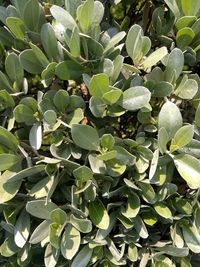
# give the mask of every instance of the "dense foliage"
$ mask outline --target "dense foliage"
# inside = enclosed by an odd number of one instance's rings
[[[54,0],[43,1],[35,0],[0,0],[0,197],[0,266],[8,267],[67,266],[75,267],[98,266],[108,267],[117,266],[185,267],[200,266],[200,202],[200,80],[198,75],[200,59],[200,0]]]

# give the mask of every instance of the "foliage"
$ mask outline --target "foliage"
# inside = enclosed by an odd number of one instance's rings
[[[0,173],[0,219],[0,265],[5,267],[18,266],[44,266],[48,267],[61,266],[83,267],[90,266],[163,266],[199,266],[200,240],[200,205],[199,201],[200,185],[200,95],[198,69],[200,58],[200,7],[199,0],[156,0],[152,1],[126,0],[105,1],[95,0],[51,0],[45,1],[29,0],[0,1]]]

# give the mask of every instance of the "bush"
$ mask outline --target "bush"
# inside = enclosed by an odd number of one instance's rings
[[[200,205],[199,201],[200,185],[200,98],[198,68],[200,60],[200,0],[161,0],[157,1],[131,0],[100,1],[96,0],[50,0],[46,1],[30,0],[0,1],[0,124],[0,204],[1,212],[0,253],[0,265],[6,267],[29,266],[44,266],[48,267],[61,266],[81,267],[92,266],[153,266],[157,267],[178,266],[182,267],[199,266],[200,240]]]

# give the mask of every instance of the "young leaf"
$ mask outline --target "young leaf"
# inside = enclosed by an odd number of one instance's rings
[[[56,59],[58,55],[58,45],[55,33],[51,24],[48,23],[44,23],[41,29],[41,41],[45,51],[50,61],[51,60],[56,60]]]
[[[75,144],[80,147],[87,150],[98,150],[99,148],[99,143],[100,143],[98,134],[96,130],[97,129],[92,128],[91,126],[78,124],[73,124],[71,130],[72,138]]]
[[[73,30],[74,27],[77,26],[75,21],[73,17],[69,14],[69,12],[60,7],[56,5],[53,5],[50,9],[50,11],[52,15],[56,20],[58,22],[62,24],[66,29]]]
[[[81,28],[85,34],[89,29],[92,23],[94,14],[94,0],[86,0],[83,4],[78,7],[77,12],[77,17],[80,24]]]
[[[158,49],[148,56],[142,63],[142,65],[144,69],[148,69],[155,65],[164,57],[168,54],[168,51],[166,47],[162,47]]]
[[[171,152],[173,152],[185,146],[192,140],[194,133],[194,127],[191,125],[186,125],[182,127],[176,132],[176,133],[174,137],[171,142],[170,149]]]
[[[14,35],[16,37],[20,39],[24,39],[25,35],[25,26],[23,21],[19,18],[12,17],[8,17],[6,20],[6,23],[10,30]]]

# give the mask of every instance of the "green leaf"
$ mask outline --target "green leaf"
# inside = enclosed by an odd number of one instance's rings
[[[101,229],[107,229],[109,225],[110,219],[106,209],[105,208],[103,204],[100,200],[96,199],[96,200],[90,203],[89,206],[89,215],[94,225]]]
[[[52,248],[51,244],[48,244],[45,250],[44,260],[45,266],[46,267],[55,267],[58,261],[59,255],[58,250],[56,250],[53,246]]]
[[[195,123],[199,128],[200,126],[200,104],[199,104],[196,111],[195,116]]]
[[[104,54],[110,50],[110,49],[115,47],[115,45],[119,43],[126,35],[127,34],[123,31],[121,32],[120,32],[114,35],[109,41],[104,50]]]
[[[105,153],[98,155],[97,158],[99,160],[107,161],[113,159],[114,157],[115,159],[117,155],[117,151],[113,150],[111,151],[109,151]]]
[[[191,27],[191,25],[193,29],[193,25],[197,20],[198,19],[194,16],[184,16],[182,17],[181,17],[177,20],[175,25],[177,29],[178,30],[179,30],[185,27]]]
[[[200,8],[200,2],[197,0],[181,0],[181,4],[182,8],[183,11],[186,16],[195,16],[198,12]]]
[[[144,239],[148,238],[149,235],[146,227],[143,221],[139,215],[135,217],[133,221],[134,225],[135,228],[140,237]]]
[[[198,82],[193,79],[188,79],[186,75],[185,75],[179,85],[176,89],[174,93],[180,97],[180,98],[185,99],[192,99],[196,94],[198,90]]]
[[[29,30],[37,32],[38,30],[38,23],[40,15],[40,9],[39,2],[36,0],[28,0],[25,6],[24,7],[23,18],[26,25]]]
[[[80,49],[80,40],[79,31],[77,27],[73,27],[75,28],[73,29],[69,44],[70,52],[71,53],[73,57],[79,57],[81,52]]]
[[[200,161],[192,156],[191,156],[187,154],[178,154],[180,155],[176,155],[173,157],[175,165],[179,173],[183,179],[187,182],[188,186],[192,189],[196,189],[200,188]]]
[[[67,60],[69,61],[64,61],[60,63],[56,66],[55,74],[62,80],[75,80],[80,78],[84,70],[84,68],[79,64],[73,61]]]
[[[176,133],[174,137],[171,142],[170,148],[170,152],[173,152],[185,146],[192,140],[194,133],[194,127],[191,125],[186,125],[182,127],[176,132]]]
[[[137,194],[133,193],[132,193],[128,195],[128,198],[125,211],[121,213],[126,217],[129,218],[133,218],[136,217],[140,209],[140,199]]]
[[[103,18],[104,14],[105,7],[104,7],[103,3],[102,3],[99,1],[94,1],[94,8],[93,15],[92,26],[95,25],[95,26],[99,26],[99,25],[101,22]]]
[[[158,117],[158,128],[161,129],[162,127],[166,130],[168,134],[170,139],[172,139],[179,128],[181,128],[183,122],[182,121],[182,116],[178,107],[173,103],[169,101],[167,101],[162,107]]]
[[[177,18],[181,17],[180,16],[180,13],[179,8],[177,4],[176,0],[164,0],[165,2],[169,7],[176,17]]]
[[[87,181],[92,179],[93,175],[92,171],[91,170],[91,169],[86,166],[82,166],[78,168],[73,171],[73,174],[77,181],[83,182],[87,182]]]
[[[153,87],[153,96],[156,97],[163,97],[168,96],[172,93],[173,89],[173,88],[172,84],[168,82],[163,81],[158,83]]]
[[[83,233],[88,233],[92,231],[92,224],[90,220],[86,219],[82,219],[75,217],[72,213],[70,216],[70,223],[79,231]]]
[[[47,23],[46,23],[42,25],[40,36],[41,34],[41,41],[45,51],[50,61],[51,60],[56,60],[56,59],[58,55],[58,45],[55,33],[51,24]]]
[[[129,166],[131,166],[135,163],[136,159],[136,157],[129,152],[124,148],[120,146],[115,146],[114,145],[113,150],[117,151],[116,160],[118,160],[121,164]]]
[[[142,65],[144,69],[148,69],[155,65],[164,57],[168,54],[168,51],[166,47],[163,47],[159,48],[147,57],[142,63]]]
[[[0,88],[3,89],[7,90],[9,92],[13,92],[13,89],[7,77],[4,73],[0,71]]]
[[[47,110],[43,115],[45,120],[50,126],[54,126],[57,121],[57,115],[55,111],[53,110]]]
[[[45,239],[48,235],[49,229],[49,227],[51,223],[51,221],[47,220],[45,220],[37,226],[30,237],[29,242],[32,244],[36,244],[40,242]]]
[[[37,59],[43,67],[44,68],[46,68],[48,66],[49,62],[45,55],[40,48],[35,45],[31,43],[30,42],[30,47],[31,47]]]
[[[132,111],[138,110],[139,109],[143,107],[147,104],[149,103],[151,96],[150,91],[146,88],[142,86],[135,86],[137,87],[132,87],[124,91],[122,99],[119,102],[120,106],[121,106],[125,109]]]
[[[101,73],[103,74],[100,74],[94,75],[90,81],[89,87],[89,91],[92,96],[100,97],[100,98],[106,93],[110,91],[109,86],[109,79],[108,75]]]
[[[69,260],[71,260],[77,252],[79,249],[81,239],[80,234],[80,232],[75,228],[71,225],[69,224],[65,229],[65,230],[62,236],[61,245],[61,252],[63,256],[64,257]]]
[[[59,89],[61,90],[57,91],[53,99],[53,101],[57,109],[62,112],[65,113],[70,101],[69,95],[67,91],[62,89]]]
[[[115,141],[114,137],[110,134],[104,134],[101,138],[101,146],[104,148],[110,149],[114,146],[115,142]]]
[[[171,256],[176,257],[184,257],[188,256],[189,252],[188,248],[184,247],[185,248],[177,248],[173,246],[169,245],[166,246],[158,248],[155,249],[157,250]]]
[[[15,225],[14,236],[15,243],[18,247],[23,248],[27,241],[29,236],[30,230],[30,217],[24,209],[20,214]]]
[[[169,136],[167,130],[163,127],[161,127],[158,132],[158,141],[159,149],[162,154],[166,153],[167,149],[167,144],[169,140]]]
[[[8,55],[5,62],[5,68],[7,73],[9,77],[12,82],[16,82],[17,84],[18,90],[21,85],[23,81],[24,75],[24,71],[20,63],[19,58],[15,53],[12,53]]]
[[[20,104],[16,106],[14,110],[14,116],[17,122],[23,122],[27,124],[28,125],[32,125],[36,122],[36,118],[34,116],[34,111],[30,108],[27,106],[23,104]]]
[[[11,182],[13,183],[7,183],[7,182],[13,174],[13,172],[7,170],[1,175],[0,184],[0,203],[3,203],[7,202],[13,198],[14,198],[21,186],[21,181]]]
[[[7,182],[10,183],[16,182],[17,181],[21,181],[23,178],[37,174],[45,170],[46,165],[35,165],[37,166],[30,167],[26,169],[24,169],[16,173],[13,173],[9,178]]]
[[[79,5],[81,5],[82,1],[80,0],[65,0],[65,6],[67,11],[75,18],[76,18],[76,11]]]
[[[20,39],[24,39],[25,37],[25,27],[24,22],[19,18],[13,17],[9,17],[6,19],[6,23],[11,32],[15,35],[14,36]]]
[[[119,55],[114,59],[113,63],[114,67],[113,72],[111,78],[111,84],[112,84],[116,81],[119,76],[123,66],[124,57],[120,55]]]
[[[39,150],[42,144],[42,128],[41,124],[37,123],[35,123],[32,127],[29,133],[29,140],[30,144],[35,150]]]
[[[193,225],[187,224],[188,225],[185,224],[181,225],[182,230],[184,239],[188,247],[192,252],[196,253],[200,253],[200,236],[197,228]]]
[[[142,196],[144,200],[148,203],[152,204],[155,203],[156,199],[156,196],[155,192],[153,188],[150,184],[144,182],[140,182],[139,181],[138,186],[142,191],[141,194],[142,192]]]
[[[0,111],[4,111],[2,110],[9,108],[13,108],[15,105],[15,103],[12,96],[5,90],[0,90]]]
[[[2,146],[2,145],[6,147],[9,151],[14,151],[15,153],[18,149],[19,142],[18,141],[16,137],[10,132],[6,129],[0,126],[0,146]]]
[[[107,104],[106,106],[105,102],[99,97],[93,96],[90,98],[89,107],[93,115],[98,118],[103,117],[103,116],[105,112]]]
[[[50,11],[52,15],[56,21],[62,24],[66,29],[73,30],[74,27],[77,26],[75,21],[71,15],[70,16],[69,12],[58,6],[54,5],[50,8]]]
[[[181,198],[175,198],[174,202],[173,200],[173,205],[177,211],[181,213],[181,214],[185,214],[189,215],[192,214],[193,210],[193,208],[188,200]]]
[[[172,214],[169,208],[164,204],[160,202],[161,203],[158,203],[154,204],[154,208],[157,213],[162,217],[166,219],[170,219],[172,216]]]
[[[132,262],[136,262],[138,258],[138,250],[136,246],[134,245],[136,244],[131,243],[130,245],[129,243],[128,252],[128,257]]]
[[[183,28],[177,32],[176,37],[177,46],[181,48],[182,49],[189,45],[191,43],[195,36],[195,34],[191,28],[187,27],[186,27],[184,28]]]
[[[60,237],[62,230],[62,226],[56,223],[51,223],[49,227],[49,239],[50,243],[54,248],[59,249],[60,245]]]
[[[77,17],[80,24],[81,28],[85,33],[88,32],[89,29],[91,25],[93,20],[94,10],[94,0],[86,0],[83,4],[78,7],[77,12]]]
[[[67,222],[68,218],[67,214],[62,209],[58,208],[54,210],[53,210],[50,215],[50,217],[51,221],[52,221],[60,225],[64,225]]]
[[[32,49],[28,49],[21,52],[20,57],[20,61],[24,69],[28,72],[34,74],[39,74],[43,71],[44,67],[38,59]]]
[[[67,116],[67,122],[71,127],[74,124],[76,124],[80,122],[84,119],[84,114],[82,109],[80,108],[78,108],[76,109]]]
[[[184,64],[184,57],[183,53],[180,49],[176,48],[172,50],[168,57],[166,65],[166,72],[169,71],[174,72],[175,69],[176,76],[176,80],[179,77],[182,71]]]
[[[46,201],[44,200],[35,200],[27,202],[26,207],[27,212],[31,214],[31,215],[41,219],[50,219],[50,215],[51,211],[52,211],[57,208],[57,205],[51,202],[46,203]]]
[[[9,169],[15,165],[21,161],[19,160],[21,160],[19,156],[12,154],[8,154],[4,153],[6,154],[0,154],[0,171],[3,171]]]
[[[112,87],[109,88],[112,90],[108,92],[103,94],[103,99],[106,103],[110,105],[114,104],[119,100],[122,95],[123,91],[122,93],[122,90],[118,89],[111,89]]]
[[[143,31],[140,25],[135,24],[129,29],[128,34],[126,40],[126,49],[128,54],[132,59],[135,65],[138,65],[143,57],[144,56],[147,54],[150,49],[151,45],[151,42],[149,38],[147,37],[143,37]]]
[[[87,150],[98,150],[99,148],[99,139],[98,132],[93,128],[91,126],[78,124],[73,124],[71,130],[72,138],[75,144],[80,147]]]
[[[73,261],[71,265],[71,267],[87,267],[90,260],[92,256],[93,250],[94,249],[90,249],[88,245],[84,245],[84,246],[76,256]]]

